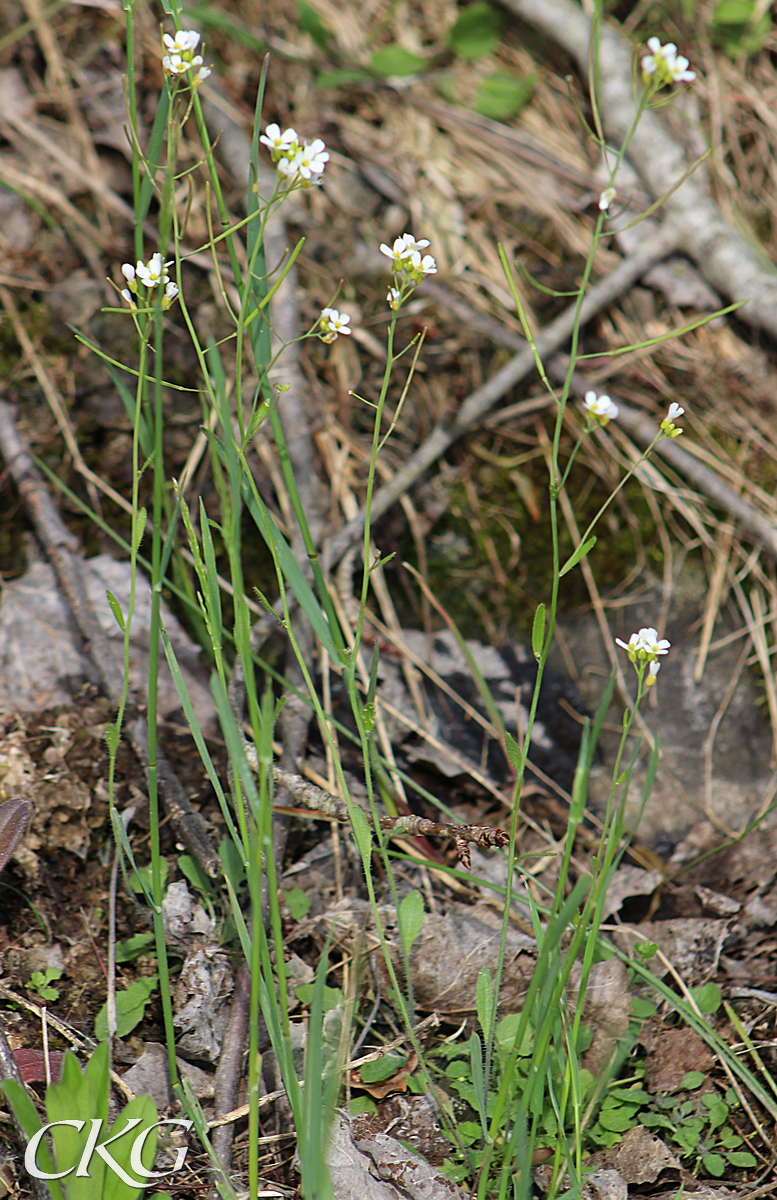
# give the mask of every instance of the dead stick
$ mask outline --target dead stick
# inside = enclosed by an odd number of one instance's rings
[[[706,192],[702,180],[693,174],[664,201],[663,210],[676,228],[679,248],[693,258],[707,281],[716,289],[733,300],[747,300],[736,316],[741,320],[777,335],[777,278],[771,266],[765,267],[756,250],[726,222],[717,204]],[[596,66],[598,103],[607,137],[617,143],[623,142],[637,109],[632,80],[634,45],[607,19],[599,27],[599,54]],[[656,199],[668,192],[692,166],[682,146],[671,134],[661,112],[648,110],[644,112],[628,149],[628,158],[638,171],[649,193]],[[592,26],[590,16],[571,0],[501,0],[503,6],[541,31],[576,58],[582,77],[588,76]]]
[[[59,586],[83,640],[85,649],[96,669],[104,692],[113,705],[119,705],[122,693],[120,665],[92,607],[84,585],[85,560],[79,552],[77,539],[67,530],[29,453],[16,430],[14,407],[0,400],[0,448],[41,543],[55,571]],[[221,874],[221,862],[205,834],[203,819],[192,806],[170,763],[159,748],[157,767],[161,795],[178,837],[210,877],[215,878]],[[145,719],[132,703],[128,710],[127,735],[148,777],[148,727]]]

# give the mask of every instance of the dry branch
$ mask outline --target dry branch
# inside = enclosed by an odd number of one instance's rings
[[[777,335],[777,275],[765,268],[748,242],[726,222],[714,200],[704,190],[701,180],[692,174],[665,202],[663,210],[671,219],[678,236],[677,247],[693,258],[710,285],[733,300],[748,301],[737,313],[743,321]],[[632,86],[633,46],[609,24],[602,24],[598,70],[598,100],[606,137],[619,144],[626,137],[637,108]],[[627,153],[651,195],[657,199],[674,187],[691,166],[684,150],[668,130],[660,113],[645,111]],[[576,59],[582,75],[588,77],[591,20],[572,0],[500,0],[507,9],[548,36]]]

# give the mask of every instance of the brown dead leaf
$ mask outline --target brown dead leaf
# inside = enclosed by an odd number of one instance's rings
[[[685,1074],[691,1071],[709,1072],[714,1064],[714,1059],[706,1044],[696,1032],[686,1026],[674,1028],[650,1028],[643,1030],[641,1039],[648,1050],[645,1081],[647,1090],[652,1093],[671,1092],[679,1087]]]
[[[407,1077],[412,1074],[418,1064],[418,1058],[414,1050],[409,1057],[408,1062],[392,1076],[384,1081],[372,1083],[364,1082],[361,1077],[361,1068],[352,1070],[350,1074],[350,1086],[365,1091],[376,1100],[380,1100],[392,1093],[407,1091]]]
[[[614,1149],[613,1164],[624,1179],[629,1183],[655,1182],[661,1172],[666,1169],[680,1170],[680,1163],[662,1141],[653,1135],[644,1126],[640,1125],[626,1131],[620,1144]]]

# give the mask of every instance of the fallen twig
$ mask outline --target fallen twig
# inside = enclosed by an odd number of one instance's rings
[[[672,221],[677,237],[677,246],[693,258],[710,285],[733,300],[749,301],[737,312],[740,319],[777,335],[777,275],[764,267],[749,243],[726,222],[714,200],[707,194],[699,180],[692,175],[664,201],[663,210]],[[605,21],[601,27],[600,50],[597,65],[598,103],[606,135],[619,143],[626,137],[637,109],[632,84],[633,45]],[[648,109],[643,114],[627,154],[654,199],[666,194],[692,166],[680,144],[671,136],[661,115]],[[591,22],[589,16],[570,0],[502,0],[503,6],[544,33],[575,57],[583,77],[588,75]]]

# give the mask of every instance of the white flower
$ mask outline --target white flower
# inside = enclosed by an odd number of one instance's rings
[[[666,63],[666,65],[669,76],[673,82],[692,82],[696,77],[696,73],[687,69],[689,66],[689,60],[683,56],[679,55]]]
[[[664,436],[675,438],[681,435],[683,431],[674,424],[675,420],[684,414],[684,408],[678,404],[673,402],[670,405],[666,416],[660,424],[660,428]]]
[[[395,248],[399,242],[404,244],[404,249],[403,256],[407,256],[413,253],[424,249],[430,245],[429,239],[423,239],[417,240],[411,234],[405,233],[394,242]]]
[[[425,255],[422,257],[419,251],[413,249],[409,256],[409,261],[411,266],[414,271],[419,273],[423,276],[437,272],[436,260],[430,255]]]
[[[136,274],[134,266],[129,263],[124,263],[121,267],[121,273],[128,282],[132,289],[134,283]],[[135,286],[134,291],[136,288],[136,284]]]
[[[621,639],[616,638],[616,643],[627,651],[631,662],[655,662],[658,656],[667,654],[672,643],[665,639],[659,640],[657,630],[651,627],[643,627],[638,632],[631,635],[628,643],[624,643]],[[654,670],[653,677],[658,673]]]
[[[172,263],[164,263],[160,252],[156,252],[146,264],[139,259],[136,266],[136,277],[148,288],[156,287],[160,282],[167,283],[166,267]]]
[[[677,54],[677,46],[672,42],[662,45],[658,37],[651,37],[646,44],[651,53],[643,57],[641,63],[643,79],[647,82],[650,77],[655,75],[657,86],[674,82],[692,82],[696,76],[695,72],[688,70],[689,62],[685,57]]]
[[[398,310],[401,304],[402,294],[399,288],[391,286],[388,290],[387,297],[386,296],[390,309]]]
[[[600,194],[598,205],[600,211],[606,211],[608,210],[613,199],[615,198],[616,192],[615,188],[609,187]]]
[[[120,293],[121,297],[129,304],[132,309],[136,308],[135,301],[133,295],[129,289],[122,289]]]
[[[645,685],[647,688],[651,687],[655,684],[661,665],[659,661],[652,661],[649,665],[647,677],[645,681]]]
[[[276,161],[279,174],[291,180],[292,184],[306,188],[319,183],[330,157],[325,148],[325,143],[319,138],[300,147],[296,140],[295,130],[288,130],[281,134],[278,126],[270,126],[267,131],[267,137],[276,139],[276,148],[272,149],[272,158]]]
[[[394,264],[401,264],[402,260],[410,256],[412,251],[407,244],[408,239],[415,246],[415,242],[411,235],[403,235],[395,239],[391,247],[384,243],[380,245],[380,249],[381,253],[394,260]],[[424,244],[429,245],[428,241]]]
[[[179,289],[176,282],[166,279],[163,299],[162,304],[163,309],[168,309],[172,304],[179,294]]]
[[[163,34],[163,43],[168,52],[163,55],[162,61],[163,69],[167,75],[173,77],[182,76],[195,68],[200,68],[196,76],[191,80],[192,86],[199,86],[211,72],[211,67],[202,67],[203,57],[194,53],[200,41],[200,34],[195,31],[178,30],[174,36],[167,34]]]
[[[325,143],[320,139],[316,139],[296,152],[294,160],[299,175],[306,179],[322,175],[329,158],[329,154],[325,149]]]
[[[350,319],[349,315],[332,308],[326,308],[322,310],[319,322],[319,337],[326,343],[330,344],[335,341],[339,334],[350,335],[352,331],[348,326]]]
[[[602,426],[618,416],[618,408],[606,394],[598,395],[593,390],[586,393],[583,404],[590,416]]]
[[[164,34],[163,39],[164,43],[168,50],[176,54],[184,54],[193,52],[199,43],[200,39],[200,34],[195,31],[178,30],[174,37],[169,34]]]
[[[273,152],[283,153],[296,145],[298,140],[296,132],[293,128],[289,128],[282,132],[278,124],[274,123],[267,126],[264,134],[258,139]]]

